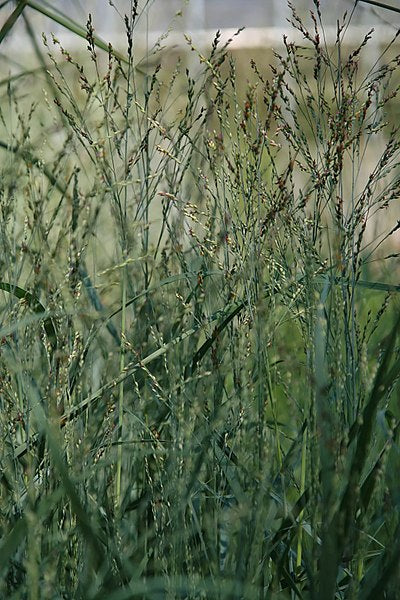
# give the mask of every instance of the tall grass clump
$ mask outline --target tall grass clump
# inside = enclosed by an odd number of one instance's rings
[[[354,49],[344,43],[349,17],[338,25],[335,45],[327,45],[318,1],[307,26],[292,7],[292,24],[299,43],[286,39],[272,66],[253,61],[247,66],[245,95],[234,57],[218,32],[208,51],[197,50],[195,41],[186,36],[187,50],[199,60],[194,74],[185,67],[186,54],[172,62],[161,39],[152,50],[150,69],[136,47],[135,30],[147,7],[135,2],[121,23],[127,35],[126,53],[119,54],[96,37],[91,16],[86,23],[87,53],[74,55],[53,36],[44,37],[38,49],[40,86],[30,73],[8,78],[1,90],[0,277],[1,302],[0,395],[1,409],[0,598],[148,599],[395,598],[398,592],[400,547],[399,500],[399,334],[396,235],[400,223],[392,218],[400,193],[398,128],[389,118],[397,101],[399,57],[395,38],[369,70],[362,67],[372,32]],[[29,3],[19,3],[4,37],[22,15],[29,25]],[[83,29],[57,13],[58,21],[79,35]]]

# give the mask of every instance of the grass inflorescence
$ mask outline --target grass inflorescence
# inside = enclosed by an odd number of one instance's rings
[[[172,64],[162,39],[153,47],[150,66],[136,55],[135,30],[147,7],[132,1],[130,14],[120,20],[128,41],[125,55],[97,38],[90,15],[85,28],[57,13],[58,22],[87,40],[87,55],[73,54],[54,36],[45,36],[36,48],[41,67],[8,81],[1,89],[0,276],[1,311],[0,332],[0,533],[0,597],[81,599],[234,598],[396,598],[399,581],[399,361],[398,222],[393,217],[400,191],[400,133],[389,117],[398,95],[396,38],[369,70],[361,66],[372,34],[351,51],[343,43],[349,17],[338,23],[336,44],[327,47],[320,6],[316,0],[308,27],[292,7],[292,26],[304,37],[301,44],[285,39],[271,66],[252,60],[247,67],[245,93],[232,52],[219,31],[207,52],[186,36],[188,52],[198,60],[194,70],[185,67],[185,55]],[[27,19],[36,2],[20,2],[0,32],[0,43],[20,17]],[[42,92],[25,97],[24,82],[35,87],[31,77],[42,76]]]

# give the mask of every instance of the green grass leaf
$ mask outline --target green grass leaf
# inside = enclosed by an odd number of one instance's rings
[[[60,25],[72,33],[85,40],[87,33],[86,29],[72,19],[65,15],[51,10],[48,8],[32,0],[24,0],[24,4],[47,17],[52,21]],[[104,51],[109,53],[109,47],[107,43],[97,36],[94,36],[93,39],[95,46]],[[125,56],[112,49],[111,53],[116,58],[122,62],[129,63]]]
[[[0,30],[0,45],[4,39],[10,32],[13,28],[16,22],[24,10],[28,3],[28,0],[20,0],[14,10],[8,18],[3,25]]]
[[[37,297],[30,292],[18,286],[3,282],[0,281],[0,289],[9,293],[19,299],[25,301],[34,312],[38,314],[45,313],[46,310]],[[43,320],[45,331],[52,348],[53,352],[57,349],[57,336],[55,327],[51,317],[45,317]]]

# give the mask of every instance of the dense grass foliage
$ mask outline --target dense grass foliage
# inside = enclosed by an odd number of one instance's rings
[[[40,95],[27,95],[33,74],[8,79],[1,101],[0,256],[0,470],[0,598],[14,599],[271,599],[396,598],[400,583],[399,385],[398,221],[392,219],[400,194],[399,131],[386,118],[397,99],[397,75],[400,59],[389,47],[365,74],[359,61],[368,54],[368,39],[348,52],[343,45],[348,19],[339,24],[336,46],[327,48],[318,2],[306,28],[293,10],[293,25],[305,38],[301,46],[286,39],[273,64],[249,63],[245,96],[232,56],[218,33],[206,54],[187,37],[188,51],[198,59],[193,72],[184,69],[185,58],[166,68],[161,41],[150,56],[153,67],[137,66],[134,30],[144,8],[136,2],[121,24],[128,37],[124,56],[96,38],[90,17],[86,25],[87,55],[75,57],[54,37],[36,46],[46,87]],[[20,3],[0,33],[3,39],[33,3]],[[63,23],[79,36],[83,30],[65,18]]]

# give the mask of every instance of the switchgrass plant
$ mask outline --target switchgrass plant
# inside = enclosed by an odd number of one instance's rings
[[[200,51],[188,36],[188,48],[199,60],[195,76],[179,60],[173,71],[162,68],[162,48],[154,49],[158,64],[150,73],[136,70],[135,28],[142,9],[136,1],[122,23],[128,39],[125,56],[99,47],[90,16],[86,26],[88,57],[74,57],[57,39],[44,37],[42,59],[48,70],[47,90],[30,105],[22,95],[24,78],[10,81],[2,101],[1,232],[1,413],[0,597],[8,598],[154,599],[159,598],[395,598],[399,584],[398,381],[399,376],[397,254],[394,239],[399,225],[390,216],[399,194],[399,131],[386,122],[387,105],[396,101],[398,55],[362,71],[359,60],[368,50],[368,39],[346,54],[343,45],[348,19],[339,24],[335,47],[325,45],[322,15],[316,1],[308,29],[292,8],[292,24],[305,38],[301,45],[286,40],[273,65],[250,63],[246,97],[239,95],[235,62],[218,32],[208,52]]]

